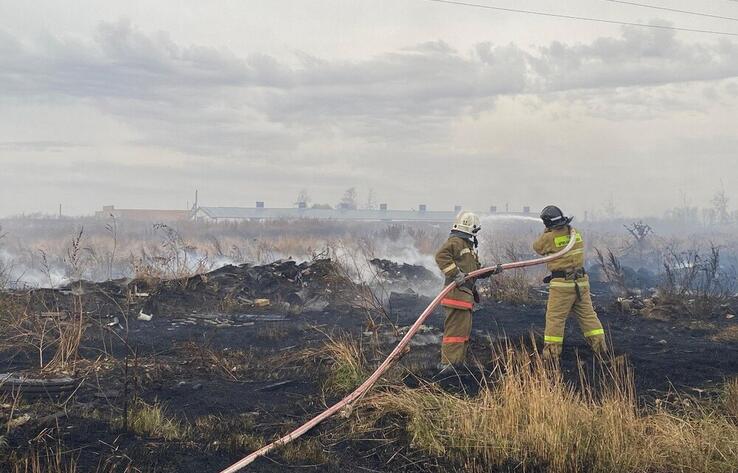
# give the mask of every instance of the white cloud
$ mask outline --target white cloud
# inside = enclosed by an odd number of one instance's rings
[[[738,45],[732,41],[707,39],[691,43],[670,31],[624,28],[621,35],[568,44],[560,42],[534,47],[478,41],[472,48],[461,50],[439,39],[377,54],[338,59],[297,52],[291,58],[264,54],[237,55],[229,49],[180,43],[164,32],[146,33],[127,20],[101,24],[94,36],[48,35],[33,39],[0,32],[0,111],[37,104],[64,110],[79,108],[99,114],[101,126],[75,113],[55,115],[61,129],[78,128],[70,139],[54,134],[53,122],[37,128],[1,118],[0,153],[8,164],[6,176],[15,176],[3,189],[8,192],[41,166],[49,166],[43,181],[58,194],[61,189],[86,189],[68,192],[82,210],[136,191],[136,201],[172,202],[166,195],[174,190],[207,186],[217,200],[238,202],[240,193],[230,187],[247,181],[250,191],[273,201],[291,202],[291,195],[304,186],[324,189],[317,200],[336,201],[326,197],[349,185],[371,186],[404,207],[421,200],[439,205],[464,188],[482,189],[492,179],[500,179],[494,192],[481,192],[467,199],[482,208],[507,198],[529,203],[559,191],[552,183],[591,180],[595,184],[579,185],[597,193],[603,168],[636,189],[645,189],[643,180],[628,181],[628,166],[648,156],[655,163],[669,160],[664,143],[681,141],[683,132],[674,128],[701,117],[693,132],[697,141],[707,142],[717,135],[711,147],[722,157],[735,151],[724,121],[714,124],[709,117],[729,115],[737,103]],[[531,185],[517,188],[510,177],[528,173]],[[650,136],[637,136],[644,126],[650,127]],[[666,180],[679,184],[679,175],[672,173]],[[21,204],[0,204],[14,212]],[[641,199],[633,199],[635,211]]]

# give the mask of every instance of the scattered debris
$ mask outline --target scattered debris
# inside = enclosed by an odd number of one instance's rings
[[[11,373],[4,373],[0,375],[0,392],[9,392],[33,395],[51,395],[67,393],[74,390],[78,386],[78,381],[70,377],[56,378],[30,378],[22,375],[18,375]]]
[[[232,317],[234,320],[241,321],[262,321],[271,322],[282,321],[287,320],[287,316],[283,315],[275,314],[239,314]]]
[[[53,414],[41,417],[36,419],[36,424],[41,425],[52,425],[56,423],[56,421],[66,416],[67,415],[64,411],[60,411]]]
[[[258,392],[265,392],[274,391],[278,389],[286,386],[291,385],[297,382],[297,380],[293,379],[289,380],[288,380],[275,383],[265,386],[256,390]]]
[[[141,310],[138,315],[137,319],[143,321],[151,321],[153,317],[154,316],[145,313]]]
[[[11,430],[23,426],[31,420],[31,416],[28,414],[24,414],[20,416],[12,419],[6,423],[6,429]]]
[[[253,303],[255,307],[267,307],[271,305],[271,303],[269,299],[261,298],[260,299],[256,299]]]

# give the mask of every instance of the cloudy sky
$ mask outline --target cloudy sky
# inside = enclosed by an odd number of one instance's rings
[[[721,185],[738,206],[738,37],[567,20],[414,0],[285,0],[73,2],[0,0],[0,217],[29,211],[54,212],[61,202],[67,214],[88,214],[105,204],[138,208],[184,208],[199,188],[202,205],[251,205],[259,199],[271,206],[289,206],[304,187],[316,202],[336,203],[346,188],[355,186],[364,197],[370,189],[392,208],[413,208],[423,201],[432,209],[446,209],[456,204],[470,208],[540,206],[557,202],[576,213],[601,210],[609,200],[625,215],[660,215],[686,195],[692,205],[706,205]],[[597,0],[546,1],[478,0],[489,5],[738,33],[738,21],[693,16]],[[730,0],[643,0],[643,3],[738,18],[738,2]]]

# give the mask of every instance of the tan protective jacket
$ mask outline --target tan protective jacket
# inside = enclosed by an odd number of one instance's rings
[[[438,251],[435,256],[436,263],[445,276],[445,285],[452,283],[459,271],[466,273],[482,268],[472,242],[452,234]],[[465,286],[458,288],[454,288],[442,302],[443,306],[464,309],[472,309],[473,297],[472,289],[474,280],[466,282]],[[460,301],[456,304],[454,301]]]
[[[539,254],[544,256],[555,253],[566,247],[570,240],[570,225],[552,229],[548,229],[534,242],[533,247],[534,251]],[[581,235],[577,230],[577,241],[572,249],[563,257],[548,263],[547,267],[549,271],[573,271],[584,267],[584,243]]]

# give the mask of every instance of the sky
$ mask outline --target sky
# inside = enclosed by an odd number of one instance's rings
[[[416,208],[421,202],[438,211],[460,205],[468,209],[540,207],[555,203],[576,214],[601,212],[611,204],[625,216],[661,215],[686,199],[691,206],[709,206],[713,194],[723,187],[735,209],[738,203],[738,37],[579,21],[490,10],[423,0],[353,0],[125,1],[77,0],[73,2],[0,0],[0,216],[37,212],[87,215],[107,204],[123,208],[187,208],[198,189],[201,206],[253,206],[258,199],[273,207],[290,207],[304,188],[316,203],[337,204],[346,188],[355,187],[363,201],[371,190],[376,200],[398,209]],[[738,33],[738,21],[656,10],[604,0],[541,1],[479,0],[481,4],[658,25]],[[731,0],[642,0],[647,4],[738,18],[738,3]]]

